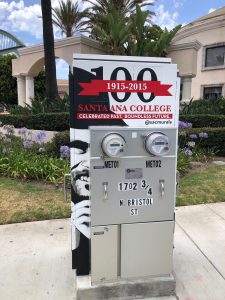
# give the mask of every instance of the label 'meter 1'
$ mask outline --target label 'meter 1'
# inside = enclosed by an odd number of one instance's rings
[[[116,161],[112,160],[110,161],[105,161],[104,164],[105,168],[119,168],[119,161]]]

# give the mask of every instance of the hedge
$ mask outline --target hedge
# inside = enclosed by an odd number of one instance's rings
[[[193,126],[193,128],[212,127],[225,127],[225,115],[208,115],[210,114],[205,115],[201,114],[191,115],[184,115],[180,114],[179,119],[179,120],[189,122],[191,122]]]
[[[13,125],[17,128],[26,127],[30,129],[44,130],[55,131],[63,131],[69,129],[69,113],[63,112],[65,113],[44,113],[33,115],[0,115],[0,121],[4,124],[8,124]],[[225,115],[183,115],[181,114],[179,118],[181,121],[192,122],[193,128],[214,127],[225,127]]]
[[[186,103],[182,103],[181,101],[180,105],[181,113],[184,114],[205,114],[220,115],[224,115],[225,113],[225,98],[219,98],[217,99],[195,99],[197,100],[191,99],[191,100],[188,104]]]
[[[4,124],[8,124],[13,125],[17,128],[26,127],[30,129],[44,130],[55,131],[63,131],[69,129],[69,113],[66,112],[62,113],[44,113],[33,115],[0,115],[0,121]],[[183,115],[181,114],[179,118],[181,121],[192,122],[193,128],[214,127],[225,127],[225,115]]]
[[[208,138],[202,138],[200,142],[200,146],[204,148],[216,149],[216,155],[218,155],[225,156],[225,127],[222,128],[197,128],[185,129],[185,133],[186,131],[187,135],[194,134],[198,134],[202,132],[207,132],[208,134]],[[183,139],[187,137],[181,135],[180,134],[179,139]],[[198,144],[198,141],[195,142]]]
[[[61,131],[68,130],[69,128],[69,113],[64,112],[66,113],[53,113],[30,115],[0,115],[0,120],[5,126],[5,124],[14,125],[14,127],[19,128],[25,127],[29,129],[45,130],[52,131]]]
[[[202,147],[214,148],[218,150],[217,154],[225,156],[225,116],[220,116],[216,115],[212,116],[208,115],[181,115],[179,120],[187,121],[192,123],[194,128],[186,130],[187,134],[205,132],[207,132],[209,136],[207,139],[202,139],[201,144]],[[0,121],[4,124],[14,125],[17,128],[27,127],[29,129],[45,130],[54,131],[62,131],[69,130],[69,113],[47,113],[49,114],[26,115],[0,115]],[[218,128],[213,128],[208,126],[220,127]],[[197,126],[200,128],[195,128]]]

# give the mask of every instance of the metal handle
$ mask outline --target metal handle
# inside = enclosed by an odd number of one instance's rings
[[[177,169],[176,174],[176,195],[180,194],[179,193],[179,187],[180,177],[180,173]]]
[[[104,192],[104,200],[107,200],[108,198],[108,192],[107,188],[108,186],[108,182],[103,182]]]
[[[165,181],[164,180],[160,180],[159,182],[160,186],[161,197],[163,197],[165,193]]]
[[[71,180],[68,182],[67,178],[71,177],[71,175],[69,172],[68,174],[64,174],[64,201],[67,202],[67,192],[71,192]]]

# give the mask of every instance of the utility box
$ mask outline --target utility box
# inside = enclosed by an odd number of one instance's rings
[[[111,282],[124,282],[149,277],[169,275],[172,271],[172,265],[176,179],[177,147],[180,81],[177,75],[177,66],[171,63],[171,58],[158,58],[76,54],[74,56],[73,71],[70,75],[70,90],[71,106],[70,119],[72,190],[72,234],[73,266],[77,271],[77,275],[89,275],[93,286]]]
[[[148,276],[169,274],[172,270],[172,257],[174,222],[174,211],[176,172],[177,129],[157,129],[114,127],[90,127],[90,161],[91,203],[91,230],[92,234],[91,255],[91,269],[93,282],[143,277]],[[112,268],[111,261],[115,261]]]

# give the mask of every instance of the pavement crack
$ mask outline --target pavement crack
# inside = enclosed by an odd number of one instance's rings
[[[190,240],[202,254],[211,265],[218,273],[223,279],[225,282],[225,278],[224,276],[220,271],[213,263],[208,257],[201,249],[198,245],[191,237],[185,229],[176,221],[176,225],[180,226],[179,227]]]
[[[208,208],[219,217],[224,220],[225,220],[225,218],[222,216],[210,206],[208,205],[210,204],[206,204],[207,208]],[[212,203],[211,202],[211,204],[212,204]]]

